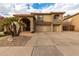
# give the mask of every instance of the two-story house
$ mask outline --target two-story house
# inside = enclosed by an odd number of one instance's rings
[[[25,25],[21,26],[21,31],[25,31],[36,32],[61,32],[62,31],[62,27],[63,15],[65,12],[51,12],[49,13],[37,13],[23,14],[14,14],[14,16],[19,18],[18,21],[20,21]]]

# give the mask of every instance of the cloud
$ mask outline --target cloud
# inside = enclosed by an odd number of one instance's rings
[[[10,6],[5,4],[0,4],[0,13],[5,14],[7,14],[9,11],[8,7]]]
[[[15,7],[15,12],[13,13],[25,13],[34,12],[38,10],[36,8],[35,10],[32,6],[32,3],[28,5],[30,6],[28,10],[28,6],[27,3],[25,4],[16,4]]]
[[[12,4],[8,3],[0,3],[0,15],[5,16],[11,15],[9,13],[13,11],[13,9]]]
[[[39,12],[44,10],[50,7],[49,7],[54,5],[54,3],[35,3],[33,4],[33,3],[29,3],[29,6],[28,6],[27,2],[26,4],[18,4],[18,5],[16,4],[15,10],[16,9],[15,13],[24,13],[25,12],[27,13],[27,12]],[[29,7],[29,8],[28,8]]]
[[[60,4],[56,4],[54,10],[55,11],[65,11],[67,15],[68,14],[74,14],[78,12],[79,12],[79,4],[74,4],[70,3],[72,4],[69,4],[65,3],[67,4],[62,3]]]
[[[51,11],[58,11],[59,12],[59,11],[65,11],[66,12],[66,14],[73,14],[79,12],[79,4],[73,4],[73,3],[69,3],[69,4],[68,3],[12,3],[12,4],[11,3],[0,3],[0,15],[8,16],[7,15],[12,15],[13,13],[29,13],[29,12],[40,12],[41,11],[41,12],[51,12]],[[29,6],[28,5],[29,4]],[[29,7],[29,8],[28,8]]]

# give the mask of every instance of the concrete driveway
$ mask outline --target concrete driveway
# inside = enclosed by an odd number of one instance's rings
[[[31,39],[27,42],[25,46],[21,46],[7,47],[0,47],[0,55],[5,56],[79,56],[79,32],[45,32],[43,33],[35,33],[33,34]],[[27,34],[26,32],[25,35]]]

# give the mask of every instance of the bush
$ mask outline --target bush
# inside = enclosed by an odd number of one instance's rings
[[[2,20],[0,20],[0,30],[2,31],[4,28],[4,26],[6,30],[7,28],[7,30],[3,32],[6,34],[9,32],[9,28],[10,24],[14,21],[18,21],[18,18],[16,17],[7,17]]]

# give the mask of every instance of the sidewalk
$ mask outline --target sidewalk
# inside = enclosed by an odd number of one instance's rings
[[[32,47],[0,47],[0,57],[1,55],[4,56],[30,56],[31,55]]]

